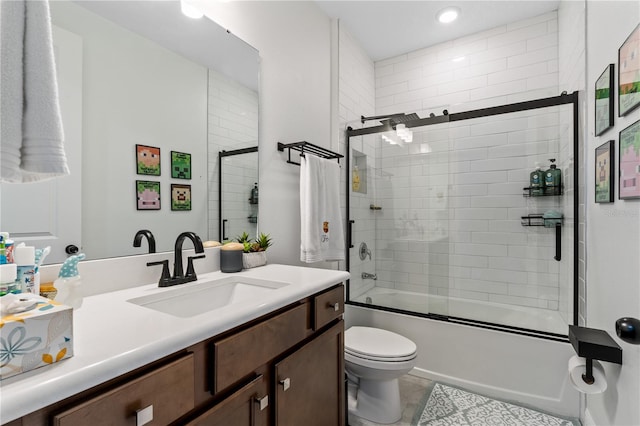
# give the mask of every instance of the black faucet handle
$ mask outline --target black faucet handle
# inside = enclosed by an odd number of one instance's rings
[[[201,255],[197,256],[189,256],[188,259],[187,270],[185,276],[187,277],[196,276],[194,267],[193,262],[193,260],[198,259],[202,259],[206,257],[206,255]]]
[[[161,265],[163,266],[161,276],[159,282],[159,286],[163,287],[167,286],[166,283],[171,277],[169,271],[168,260],[164,260],[162,261],[153,262],[149,262],[148,261],[147,266],[154,266]]]

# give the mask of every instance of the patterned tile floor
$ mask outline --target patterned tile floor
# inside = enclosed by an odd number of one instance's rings
[[[431,382],[426,379],[410,375],[406,375],[399,379],[401,401],[403,405],[402,417],[401,420],[393,425],[398,426],[406,426],[410,425],[418,404],[424,395],[427,387]],[[349,426],[377,426],[380,424],[362,419],[349,413]]]

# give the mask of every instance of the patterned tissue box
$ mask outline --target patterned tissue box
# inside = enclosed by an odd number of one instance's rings
[[[67,358],[73,356],[73,308],[53,301],[49,301],[37,304],[36,308],[26,312],[7,315],[0,318],[0,380],[37,368],[50,365]]]

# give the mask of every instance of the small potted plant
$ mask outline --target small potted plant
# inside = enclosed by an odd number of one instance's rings
[[[245,232],[236,240],[244,245],[243,262],[243,267],[246,269],[265,265],[267,263],[266,250],[273,244],[269,234],[260,233],[258,237],[253,241],[249,240],[249,235]]]

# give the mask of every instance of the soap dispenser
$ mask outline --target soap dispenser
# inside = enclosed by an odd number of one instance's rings
[[[539,196],[544,195],[544,186],[545,182],[544,178],[544,174],[541,170],[541,167],[539,163],[536,163],[536,167],[534,171],[530,173],[530,196]]]
[[[254,186],[251,191],[250,200],[249,198],[250,204],[258,204],[259,196],[259,192],[258,188],[257,183],[254,183]]]
[[[544,182],[546,189],[546,194],[551,195],[560,195],[562,186],[562,175],[561,170],[557,168],[556,163],[554,165],[555,159],[550,159],[551,164],[549,169],[545,173],[544,178]]]

